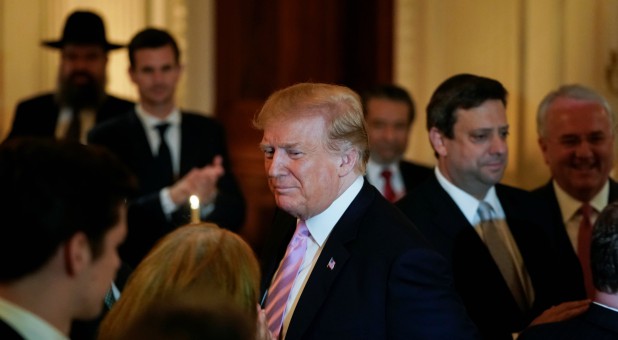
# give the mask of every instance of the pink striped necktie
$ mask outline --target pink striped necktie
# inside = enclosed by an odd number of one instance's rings
[[[300,220],[297,225],[296,230],[288,246],[284,257],[269,291],[265,310],[268,322],[269,328],[275,338],[278,339],[282,326],[284,317],[284,313],[290,293],[292,287],[297,275],[305,254],[309,232],[304,221]]]

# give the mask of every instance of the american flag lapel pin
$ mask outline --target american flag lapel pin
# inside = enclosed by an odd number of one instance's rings
[[[335,260],[331,257],[327,265],[327,269],[328,268],[331,270],[333,270],[335,266]]]

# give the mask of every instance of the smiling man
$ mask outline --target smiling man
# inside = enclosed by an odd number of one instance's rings
[[[461,296],[471,318],[476,324],[485,339],[508,339],[531,323],[552,321],[585,311],[587,301],[563,304],[544,313],[546,309],[565,301],[582,297],[583,289],[566,280],[567,274],[545,236],[540,230],[549,219],[540,205],[529,192],[500,184],[508,161],[507,139],[509,131],[506,113],[506,89],[496,80],[469,74],[460,74],[448,78],[435,90],[427,107],[427,125],[430,141],[437,158],[435,174],[431,179],[422,183],[396,204],[449,261],[453,270],[456,289]]]
[[[88,137],[90,143],[104,145],[126,163],[139,179],[139,193],[131,201],[129,209],[129,234],[121,253],[124,260],[133,266],[137,265],[157,240],[178,226],[188,223],[190,219],[188,200],[191,195],[197,195],[201,203],[200,216],[203,220],[214,222],[225,228],[236,231],[243,225],[245,213],[245,201],[230,168],[225,137],[223,128],[216,120],[198,113],[182,111],[176,106],[175,93],[182,71],[179,49],[175,40],[167,31],[147,27],[135,35],[128,46],[130,66],[129,74],[139,93],[139,102],[131,112],[92,130]]]
[[[552,178],[547,184],[535,190],[534,193],[551,204],[551,211],[555,228],[550,231],[556,239],[562,240],[561,244],[566,246],[560,248],[563,259],[573,259],[575,252],[580,261],[588,294],[591,299],[594,293],[589,263],[589,251],[591,228],[598,215],[608,203],[618,199],[618,184],[609,177],[613,164],[615,125],[613,113],[606,99],[591,89],[580,85],[566,85],[548,94],[541,102],[537,114],[538,141],[546,163],[549,167]],[[573,265],[578,268],[578,262]]]
[[[368,143],[359,96],[347,87],[315,83],[300,83],[276,92],[269,97],[253,124],[264,132],[260,145],[263,152],[268,183],[279,209],[273,222],[272,233],[262,258],[263,270],[263,306],[274,338],[297,339],[473,339],[476,333],[452,287],[452,279],[445,260],[430,247],[411,223],[372,186],[365,181],[363,176],[368,156]]]

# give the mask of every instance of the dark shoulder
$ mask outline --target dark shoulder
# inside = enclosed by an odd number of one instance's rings
[[[410,209],[421,208],[429,204],[430,200],[427,198],[438,195],[442,189],[431,169],[429,175],[421,182],[406,193],[407,194],[394,204],[400,209],[407,213]]]
[[[126,99],[121,98],[111,95],[107,95],[106,100],[106,105],[108,105],[112,106],[116,108],[125,109],[125,111],[133,110],[135,106],[135,103]]]
[[[427,175],[431,175],[433,173],[433,169],[430,167],[425,166],[417,163],[405,160],[401,160],[399,163],[401,171],[415,171],[413,172],[423,173]]]
[[[216,129],[223,129],[222,125],[217,119],[200,113],[187,111],[182,111],[182,117],[183,123],[198,124],[201,126],[207,126]]]
[[[135,124],[141,124],[134,111],[129,111],[125,114],[116,116],[95,125],[88,133],[88,142],[97,144],[107,140],[117,140],[128,133],[133,134]]]
[[[500,198],[502,196],[507,196],[512,199],[523,200],[529,199],[534,196],[530,191],[520,188],[504,184],[495,184],[496,192]]]
[[[419,247],[429,247],[424,237],[414,223],[399,209],[394,205],[383,198],[375,188],[371,187],[374,192],[373,200],[364,213],[365,231],[361,230],[361,234],[365,234],[367,240],[371,242],[384,241],[380,244],[394,248],[406,248],[412,245]]]
[[[531,190],[531,194],[532,192],[535,196],[542,197],[547,197],[553,195],[554,191],[552,183],[552,181],[551,180],[546,183],[538,187]]]
[[[29,107],[46,106],[55,105],[54,93],[45,93],[26,98],[18,103],[18,107]]]

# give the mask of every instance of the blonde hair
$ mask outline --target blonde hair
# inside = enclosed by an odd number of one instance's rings
[[[358,161],[355,168],[360,174],[364,174],[369,155],[367,130],[365,124],[361,101],[359,95],[348,87],[337,85],[318,83],[299,83],[275,92],[269,97],[258,114],[253,121],[253,126],[262,131],[267,124],[275,120],[283,120],[292,119],[303,116],[322,116],[326,122],[326,133],[327,139],[324,143],[327,149],[335,153],[344,152],[353,148],[358,155]]]
[[[182,298],[188,295],[195,299],[214,300],[225,300],[241,309],[254,321],[257,317],[257,307],[259,291],[260,273],[259,265],[249,245],[234,233],[210,223],[182,226],[161,239],[138,266],[129,279],[120,298],[103,320],[99,333],[100,339],[113,339],[126,331],[129,326],[155,302],[164,299]]]

